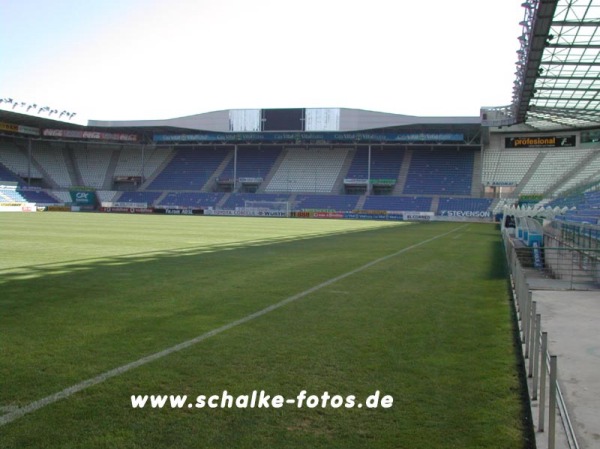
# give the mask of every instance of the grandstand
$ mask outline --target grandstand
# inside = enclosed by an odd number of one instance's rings
[[[197,143],[181,146],[159,143],[131,145],[73,142],[62,142],[50,139],[36,141],[29,147],[23,139],[5,135],[1,137],[0,176],[2,181],[17,183],[24,199],[44,205],[70,202],[69,190],[80,187],[95,189],[102,193],[99,198],[109,202],[144,203],[150,206],[236,210],[242,198],[284,198],[297,211],[329,211],[380,210],[431,212],[439,217],[457,216],[447,211],[478,212],[477,217],[489,219],[499,200],[517,202],[520,195],[539,195],[549,202],[583,184],[593,185],[599,181],[600,148],[590,144],[564,148],[537,148],[517,149],[504,147],[502,139],[492,135],[490,144],[466,142],[464,136],[473,134],[473,119],[452,126],[463,140],[452,145],[434,140],[448,137],[436,130],[428,131],[431,142],[422,143],[423,127],[394,127],[394,135],[414,135],[416,140],[405,145],[337,142],[333,138],[327,146],[309,140],[302,146],[281,142],[258,144],[236,143],[234,133],[230,144]],[[354,131],[354,138],[361,139],[368,130]],[[452,119],[439,119],[444,124]]]
[[[82,188],[98,190],[100,200],[108,203],[139,204],[165,207],[234,210],[245,200],[271,198],[290,202],[293,211],[327,211],[348,212],[362,209],[437,212],[440,197],[452,196],[481,198],[482,193],[480,168],[474,162],[480,158],[481,146],[473,139],[479,132],[478,118],[441,118],[434,120],[402,116],[388,117],[373,129],[375,113],[368,111],[334,110],[341,118],[340,130],[345,129],[344,134],[304,132],[259,132],[252,135],[235,131],[228,133],[217,132],[224,124],[199,131],[197,135],[159,134],[157,129],[150,142],[120,144],[110,141],[67,140],[55,137],[55,132],[34,141],[3,134],[0,161],[3,165],[3,179],[31,189],[38,189],[37,202],[41,205],[70,202],[69,190]],[[224,117],[232,117],[244,111],[231,110]],[[358,118],[370,124],[369,128],[361,127]],[[345,123],[345,116],[351,117],[353,125]],[[489,209],[490,202],[481,202],[483,208]],[[270,116],[277,121],[277,110]],[[148,124],[138,122],[140,129]]]
[[[17,184],[22,199],[42,206],[71,203],[70,191],[79,188],[97,190],[99,202],[182,208],[233,211],[242,206],[243,201],[268,198],[289,202],[293,211],[353,212],[359,210],[406,212],[428,212],[441,219],[465,218],[491,220],[499,204],[517,204],[520,196],[537,195],[544,205],[584,185],[593,190],[600,180],[600,145],[589,131],[572,130],[549,133],[524,133],[483,126],[480,117],[455,118],[451,117],[427,118],[387,115],[382,120],[380,114],[368,111],[335,109],[335,115],[340,117],[339,132],[291,131],[257,131],[250,133],[242,129],[221,130],[235,122],[234,117],[246,111],[230,110],[220,115],[225,122],[204,126],[202,114],[195,117],[197,128],[188,117],[184,120],[189,133],[166,132],[154,122],[113,123],[91,122],[88,128],[95,130],[140,130],[135,142],[118,143],[111,140],[66,139],[40,129],[40,139],[4,133],[0,138],[0,180]],[[553,143],[523,144],[527,139],[553,139]],[[275,119],[286,111],[274,110],[269,116]],[[594,220],[594,214],[568,214]],[[44,125],[43,120],[35,118],[29,124]],[[154,128],[151,137],[141,131]],[[315,111],[307,109],[301,113],[308,115]],[[10,119],[11,113],[2,113],[5,119]],[[582,202],[573,207],[584,207]]]
[[[542,291],[558,284],[562,290],[588,289],[595,292],[599,285],[600,211],[600,114],[598,58],[557,60],[550,49],[587,46],[579,38],[564,42],[570,27],[577,28],[576,20],[542,2],[525,2],[526,17],[517,73],[513,105],[483,109],[477,117],[420,117],[344,108],[315,109],[307,108],[215,111],[182,118],[117,122],[90,121],[86,127],[7,111],[0,111],[0,208],[4,210],[33,211],[32,204],[44,209],[58,210],[205,215],[255,215],[345,219],[462,221],[485,222],[501,221],[506,253],[510,256],[512,281],[526,269]],[[550,248],[569,264],[568,269],[556,266]],[[86,198],[93,191],[94,203],[77,203],[78,195]],[[315,117],[336,117],[335,122],[319,121]],[[597,16],[586,22],[581,27],[599,23]],[[561,43],[552,43],[553,35],[561,35]],[[569,270],[569,285],[560,277]],[[591,50],[597,50],[597,43],[587,43]],[[519,310],[519,318],[532,311]],[[582,277],[573,281],[573,272]]]

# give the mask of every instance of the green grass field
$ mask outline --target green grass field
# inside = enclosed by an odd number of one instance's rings
[[[301,293],[296,300],[193,344],[0,424],[0,448],[514,448],[527,447],[505,269],[499,233],[494,225],[445,223],[412,224],[352,221],[52,213],[0,214],[0,422],[23,407],[109,371],[227,325]],[[199,395],[221,394],[225,390],[236,397],[256,390],[293,399],[304,389],[308,395],[354,396],[365,407],[345,407],[217,408],[132,408],[131,395],[187,395],[191,406]],[[377,391],[394,399],[391,408],[367,408],[365,399]],[[395,254],[372,265],[365,264]]]

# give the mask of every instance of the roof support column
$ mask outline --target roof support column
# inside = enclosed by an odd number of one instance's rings
[[[369,144],[368,147],[368,161],[367,180],[367,187],[366,191],[367,195],[371,194],[371,148],[371,144]]]
[[[27,181],[29,187],[31,184],[31,170],[32,150],[32,143],[31,138],[28,138],[27,141],[28,156],[27,175]]]
[[[233,192],[236,192],[237,188],[237,156],[238,146],[236,143],[234,146],[234,157],[233,178]]]

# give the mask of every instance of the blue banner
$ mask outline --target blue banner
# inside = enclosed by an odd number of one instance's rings
[[[324,132],[320,133],[310,132],[265,132],[243,133],[222,133],[208,132],[200,134],[157,134],[153,135],[153,141],[162,143],[177,142],[279,142],[283,141],[302,142],[324,141],[329,142],[353,142],[418,143],[431,142],[435,143],[448,142],[464,142],[464,133],[379,133],[357,132]]]

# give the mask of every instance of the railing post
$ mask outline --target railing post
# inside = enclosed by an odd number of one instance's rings
[[[525,344],[525,350],[524,357],[527,358],[529,357],[529,338],[530,320],[531,298],[531,292],[529,291],[528,284],[526,284],[527,288],[527,292],[525,296],[525,304],[523,318],[523,341]]]
[[[523,272],[521,271],[522,280],[520,285],[521,285],[520,291],[521,303],[521,322],[522,338],[522,342],[524,342],[525,338],[527,325],[526,321],[528,305],[527,296],[527,283]]]
[[[549,400],[549,415],[548,438],[548,449],[555,449],[555,426],[556,422],[557,382],[557,356],[551,354],[550,359],[550,377]]]
[[[541,315],[536,313],[535,329],[536,327],[535,336],[533,349],[534,355],[533,357],[534,361],[533,371],[532,392],[532,399],[537,401],[538,395],[538,386],[539,376],[540,354],[540,342],[541,320]],[[541,358],[543,364],[543,354]]]
[[[522,317],[523,311],[523,298],[522,294],[523,288],[523,284],[522,271],[521,273],[520,267],[517,267],[516,277],[517,281],[516,290],[520,316]]]
[[[574,289],[573,288],[574,264],[575,265],[574,257],[572,251],[568,250],[569,258],[568,257],[569,265],[570,290]]]
[[[528,318],[530,323],[530,330],[529,332],[530,336],[528,344],[529,344],[530,357],[529,358],[529,364],[528,377],[533,377],[533,371],[534,361],[537,356],[534,345],[537,332],[538,332],[535,319],[536,317],[536,310],[537,306],[536,301],[531,301],[531,312]]]
[[[540,381],[540,391],[539,395],[540,399],[538,406],[539,406],[539,412],[538,429],[541,433],[544,431],[545,419],[546,388],[547,370],[547,357],[548,337],[547,332],[542,332],[541,350]]]

